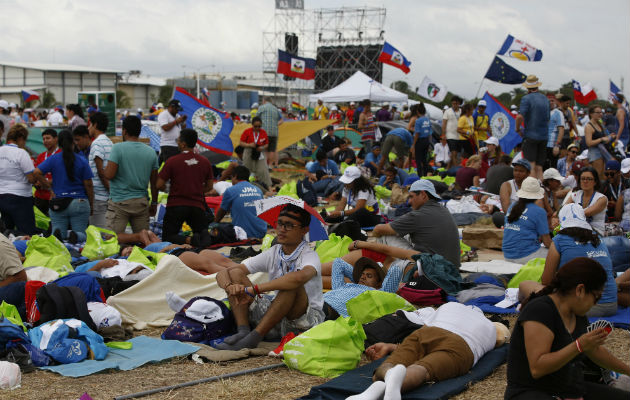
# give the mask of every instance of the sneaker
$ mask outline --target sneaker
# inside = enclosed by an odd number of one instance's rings
[[[285,344],[297,336],[293,332],[289,332],[282,338],[280,344],[273,350],[268,353],[268,356],[277,357],[282,357],[283,355],[283,349]]]
[[[78,241],[78,235],[72,229],[68,235],[68,242],[74,245],[76,245]]]
[[[56,237],[60,242],[63,242],[63,239],[61,233],[59,229],[55,229],[52,235]]]

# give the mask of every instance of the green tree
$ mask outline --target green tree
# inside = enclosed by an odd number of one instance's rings
[[[125,91],[121,90],[116,90],[116,108],[124,109],[133,107],[132,106],[132,102],[131,100]]]
[[[53,93],[47,90],[44,90],[41,97],[40,96],[38,107],[44,108],[48,109],[53,107],[57,102]]]
[[[167,85],[160,87],[160,88],[157,101],[161,103],[166,106],[166,105],[171,99],[173,95],[174,87],[171,85]]]

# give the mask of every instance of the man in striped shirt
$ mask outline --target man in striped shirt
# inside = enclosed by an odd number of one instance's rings
[[[107,164],[113,143],[105,134],[109,122],[106,114],[102,112],[96,112],[89,117],[89,125],[88,129],[90,136],[93,140],[90,149],[88,160],[93,175],[94,201],[93,213],[90,217],[90,225],[94,225],[102,228],[106,228],[106,215],[109,196],[109,181],[105,178],[104,171]]]

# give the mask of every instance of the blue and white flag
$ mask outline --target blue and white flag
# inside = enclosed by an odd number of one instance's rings
[[[492,136],[498,138],[502,151],[508,154],[512,151],[514,147],[522,141],[522,139],[516,131],[516,122],[514,117],[508,109],[495,98],[487,92],[486,92],[483,99],[486,103],[486,113],[489,117],[489,123],[491,130]]]
[[[508,34],[506,39],[497,54],[519,59],[525,61],[541,61],[543,55],[542,51],[521,40],[515,38],[511,35]]]
[[[203,100],[198,99],[182,88],[176,87],[173,99],[179,100],[183,110],[178,113],[181,115],[188,115],[187,124],[198,132],[198,147],[204,151],[208,150],[225,155],[231,156],[233,152],[233,146],[230,135],[234,125],[229,113],[221,111],[210,106],[208,102]]]

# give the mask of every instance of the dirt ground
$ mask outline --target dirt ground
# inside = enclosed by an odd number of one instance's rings
[[[112,399],[116,397],[151,389],[278,363],[281,361],[270,357],[255,357],[234,362],[197,364],[183,356],[160,363],[143,366],[131,371],[112,371],[81,378],[67,378],[54,373],[39,370],[22,376],[22,388],[11,391],[0,391],[0,399],[30,400],[77,399],[86,391],[93,399]],[[312,386],[324,383],[327,379],[307,375],[284,367],[242,376],[155,394],[143,398],[150,399],[271,399],[277,400],[294,399],[307,394]],[[506,383],[506,365],[502,365],[490,376],[453,398],[458,400],[469,399],[497,400],[502,399]],[[626,362],[630,362],[630,331],[615,329],[609,338],[606,346],[612,353]],[[294,170],[285,172],[274,172],[274,176],[284,180],[302,177],[304,172]],[[485,252],[480,254],[479,261],[502,257],[500,252]],[[136,334],[157,337],[162,333],[162,329],[151,329],[138,332]],[[513,327],[516,316],[508,317]]]

